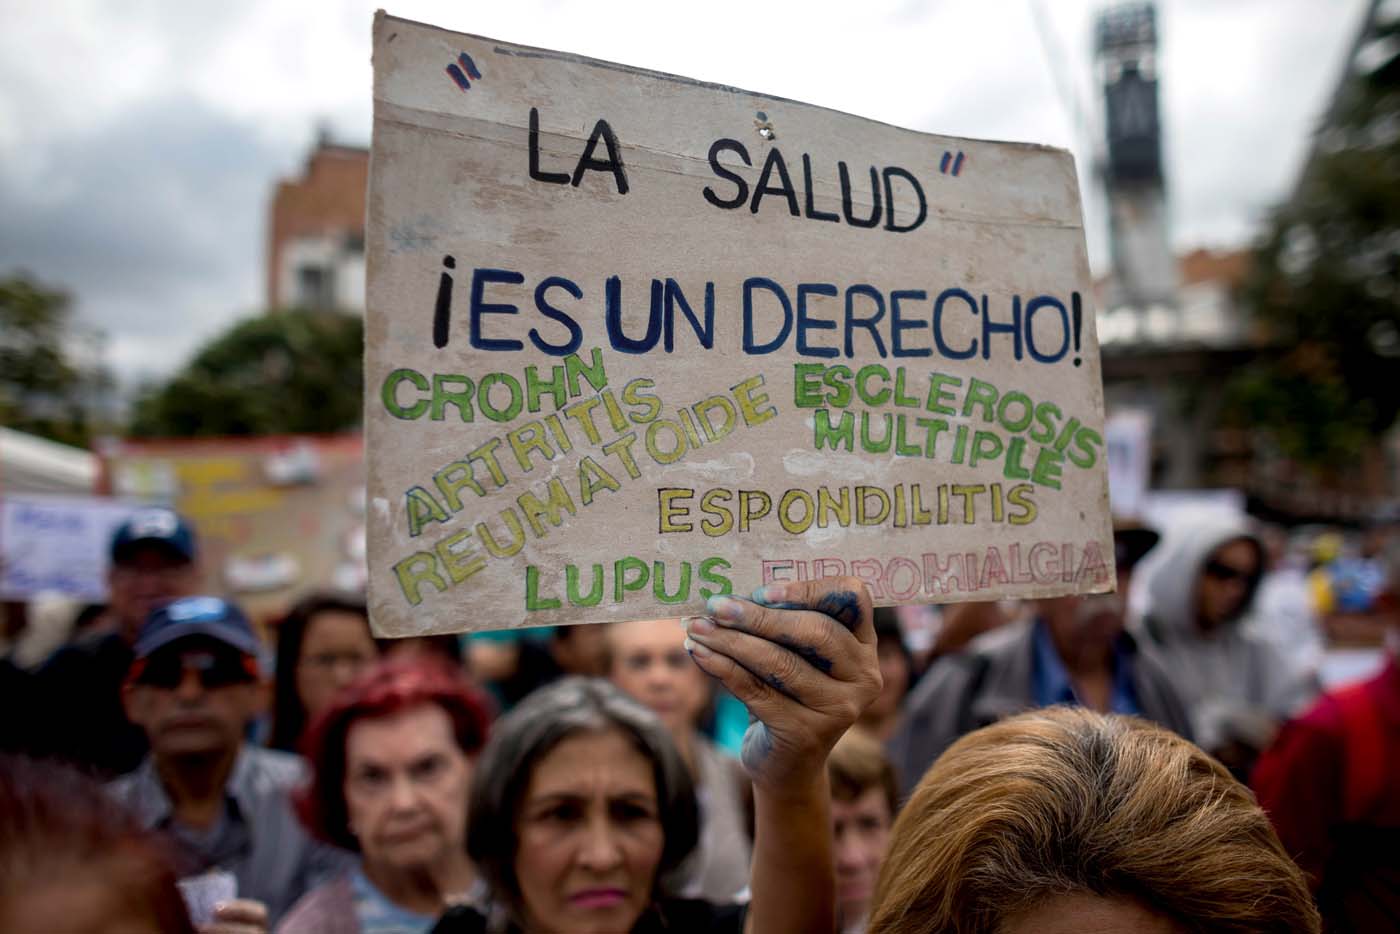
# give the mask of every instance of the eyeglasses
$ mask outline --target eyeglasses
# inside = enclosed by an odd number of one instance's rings
[[[177,689],[183,681],[186,671],[193,671],[204,690],[212,690],[237,684],[250,683],[256,680],[255,660],[243,654],[219,652],[187,652],[177,653],[157,654],[135,662],[130,676],[132,683],[169,690]]]
[[[1221,582],[1248,582],[1256,576],[1256,569],[1240,569],[1217,560],[1210,560],[1205,564],[1204,569],[1205,574]]]

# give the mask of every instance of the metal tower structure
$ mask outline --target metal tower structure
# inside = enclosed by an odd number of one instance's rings
[[[1152,2],[1136,2],[1115,6],[1100,13],[1096,23],[1095,62],[1104,93],[1107,152],[1103,173],[1108,203],[1110,252],[1114,271],[1112,288],[1106,298],[1108,308],[1130,307],[1145,315],[1150,309],[1173,308],[1177,304],[1178,273],[1169,241],[1158,98],[1156,12]]]

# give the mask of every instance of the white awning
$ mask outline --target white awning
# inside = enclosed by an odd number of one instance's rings
[[[41,493],[92,493],[95,489],[99,472],[98,458],[91,452],[6,428],[0,427],[0,494]]]

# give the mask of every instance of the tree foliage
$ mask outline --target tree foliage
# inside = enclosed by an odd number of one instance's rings
[[[335,432],[353,428],[361,422],[363,325],[361,316],[329,311],[290,311],[276,312],[243,321],[202,348],[184,369],[137,400],[129,432],[134,437],[195,437]]]
[[[89,441],[92,424],[91,402],[111,387],[111,377],[95,362],[84,362],[73,354],[74,345],[81,337],[73,326],[70,298],[65,292],[43,285],[24,273],[0,279],[0,424],[67,444],[84,445]]]
[[[1230,389],[1239,411],[1251,424],[1268,429],[1287,454],[1314,467],[1350,463],[1395,423],[1400,404],[1397,378],[1400,374],[1400,57],[1383,58],[1400,38],[1400,23],[1376,28],[1357,59],[1374,67],[1353,74],[1341,91],[1328,122],[1318,134],[1314,155],[1293,198],[1274,212],[1241,298],[1252,307],[1278,352],[1237,375]],[[1365,52],[1368,47],[1380,52],[1382,64]]]

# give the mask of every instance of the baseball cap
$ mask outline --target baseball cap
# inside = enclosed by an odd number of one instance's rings
[[[111,560],[116,563],[123,562],[130,555],[138,544],[161,544],[184,561],[193,561],[196,554],[196,542],[192,526],[175,511],[165,508],[144,508],[134,512],[116,531],[111,542]]]
[[[157,650],[177,640],[191,636],[206,636],[256,658],[261,654],[262,646],[244,613],[234,604],[221,598],[210,596],[195,596],[177,599],[162,604],[152,611],[138,633],[134,647],[135,656],[139,659],[147,657]]]

